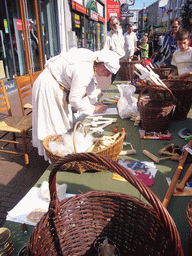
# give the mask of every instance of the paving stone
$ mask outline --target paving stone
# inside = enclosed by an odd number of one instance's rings
[[[45,161],[43,157],[38,155],[37,150],[38,149],[34,149],[29,155],[29,159],[30,163],[28,167],[25,165],[23,156],[16,155],[4,153],[1,153],[0,158],[0,227],[3,226],[6,219],[7,212],[11,210],[35,184],[49,165],[49,162]],[[8,99],[9,99],[13,115],[22,115],[21,110],[20,103],[17,90],[8,94]]]

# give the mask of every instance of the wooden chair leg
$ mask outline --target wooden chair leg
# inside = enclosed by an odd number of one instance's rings
[[[23,151],[25,160],[25,164],[28,165],[29,163],[29,158],[27,150],[26,137],[25,138],[26,135],[24,131],[21,133],[21,134],[23,146]]]
[[[16,134],[14,133],[12,133],[12,137],[13,141],[16,141]],[[18,147],[17,146],[15,142],[14,144],[14,148]]]

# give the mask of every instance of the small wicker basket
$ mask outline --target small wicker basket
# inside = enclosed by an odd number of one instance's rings
[[[155,131],[157,132],[162,131],[162,132],[167,130],[168,129],[169,121],[174,105],[173,106],[174,98],[173,93],[167,88],[162,86],[154,85],[149,85],[151,86],[146,86],[140,93],[138,100],[138,108],[140,113],[141,121],[141,127],[147,131]],[[145,92],[148,91],[148,96],[144,98],[142,96],[144,92]],[[168,92],[169,97],[163,97],[164,95],[167,96],[166,93]],[[156,92],[165,92],[164,94],[160,93],[157,94]]]
[[[116,161],[119,155],[123,148],[123,142],[125,138],[125,131],[123,128],[122,131],[119,136],[117,140],[109,146],[101,150],[99,150],[95,153],[109,158]],[[94,164],[88,161],[86,162],[77,162],[75,161],[61,167],[61,169],[65,170],[68,169],[77,171],[81,173],[85,172],[87,170],[97,170],[101,171],[103,169],[102,165],[98,164]],[[53,141],[62,142],[63,142],[63,138],[62,135],[50,135],[45,138],[43,142],[43,146],[45,150],[45,153],[52,163],[56,163],[59,159],[63,157],[64,156],[54,152],[52,152],[49,148],[49,143]],[[80,123],[84,128],[84,131],[86,135],[87,133],[86,128],[83,124],[83,123],[79,121],[75,124],[74,128],[73,139],[74,149],[74,153],[77,153],[76,146],[76,141],[75,137],[77,128]]]
[[[148,256],[153,255],[183,255],[181,240],[175,224],[167,210],[149,188],[128,170],[116,162],[93,153],[78,153],[68,155],[61,159],[54,165],[49,178],[50,199],[51,198],[48,212],[42,217],[40,221],[35,227],[27,245],[27,255],[34,255],[38,256],[49,255],[82,255],[91,256],[98,255],[93,245],[97,241],[101,238],[106,237],[114,243],[121,256],[134,255],[144,255]],[[107,169],[119,174],[134,186],[148,202],[148,204],[135,197],[127,195],[122,193],[106,191],[92,191],[59,201],[56,189],[56,174],[62,165],[67,164],[74,161],[80,162],[89,161],[95,164],[100,163]]]

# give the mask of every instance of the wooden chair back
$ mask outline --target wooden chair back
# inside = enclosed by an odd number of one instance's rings
[[[32,106],[31,101],[32,103],[32,89],[31,74],[27,74],[19,77],[15,74],[14,76],[15,78],[18,91],[21,104],[22,112],[22,113],[24,116],[28,113],[25,111],[29,108],[31,113]]]
[[[38,71],[34,73],[31,74],[31,78],[32,84],[32,86],[34,82],[41,73],[43,71],[41,70],[39,71]]]
[[[12,114],[10,106],[7,95],[5,88],[4,83],[1,79],[0,81],[0,86],[1,84],[0,89],[0,112],[8,111],[7,112],[9,116],[12,116]]]
[[[39,75],[42,71],[43,70],[31,74],[31,73],[21,76],[18,77],[16,74],[14,76],[15,78],[18,91],[21,104],[22,112],[22,113],[24,116],[30,114],[32,111],[32,87],[34,82]]]
[[[16,116],[12,116],[11,110],[7,95],[5,88],[4,83],[1,79],[0,82],[0,111],[2,117],[0,121],[0,141],[1,145],[0,148],[0,152],[8,153],[12,154],[23,155],[25,160],[25,164],[28,165],[29,163],[29,157],[28,155],[29,153],[33,148],[32,146],[29,152],[27,146],[28,143],[31,142],[31,135],[29,135],[29,132],[32,128],[32,117],[29,115]],[[10,149],[5,149],[6,145],[7,146],[11,144],[14,145],[14,151],[10,146]],[[23,149],[23,151],[22,152],[17,150],[17,145],[21,145]],[[3,116],[4,113],[7,109],[8,115],[9,116]],[[19,140],[16,139],[19,138]]]

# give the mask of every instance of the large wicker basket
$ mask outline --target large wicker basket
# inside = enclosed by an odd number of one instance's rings
[[[172,116],[172,120],[179,120],[186,119],[191,107],[192,103],[192,81],[186,81],[173,79],[169,79],[167,80],[163,80],[163,81],[167,87],[171,90],[176,100],[175,102],[176,106]]]
[[[75,256],[88,255],[93,256],[98,254],[93,245],[101,238],[106,237],[115,244],[120,256],[135,255],[144,255],[148,256],[153,255],[183,255],[182,244],[175,223],[166,209],[152,191],[135,176],[129,171],[115,161],[106,158],[93,153],[78,153],[68,155],[61,159],[54,165],[50,174],[49,181],[50,197],[51,199],[48,212],[44,215],[34,229],[27,245],[27,255],[71,255]],[[60,201],[58,199],[56,188],[56,174],[62,165],[74,161],[80,162],[89,161],[95,164],[100,163],[107,169],[116,172],[129,182],[141,193],[148,203],[146,203],[135,197],[127,195],[122,193],[106,191],[93,191],[82,194]]]
[[[107,157],[113,160],[117,161],[119,155],[123,148],[123,142],[125,138],[125,131],[123,128],[118,138],[115,142],[101,150],[96,151],[95,153],[99,154],[99,155]],[[103,169],[102,165],[98,164],[92,164],[94,163],[88,161],[82,162],[77,162],[75,161],[61,167],[64,170],[68,169],[77,171],[81,173],[85,172],[87,170],[101,170]],[[48,145],[51,141],[63,142],[63,138],[62,135],[51,135],[46,137],[43,141],[43,146],[45,150],[45,153],[52,163],[56,163],[59,159],[63,157],[64,156],[57,153],[51,151]],[[75,124],[74,128],[73,139],[74,149],[74,153],[77,153],[76,146],[76,140],[75,135],[76,137],[76,131],[79,124],[83,126],[85,134],[87,134],[86,128],[83,124],[83,123],[79,121]]]
[[[173,106],[174,98],[173,93],[168,88],[161,86],[153,85],[149,85],[151,86],[146,86],[140,93],[139,97],[138,98],[138,108],[140,113],[141,121],[141,127],[147,131],[154,131],[158,132],[161,131],[166,131],[168,128],[170,118],[174,105]],[[143,96],[144,92],[148,92],[149,95],[145,95],[145,97]],[[167,92],[168,94],[169,97],[167,97]],[[163,92],[164,93],[159,93],[159,92]]]
[[[123,59],[121,59],[120,62],[120,68],[118,72],[120,77],[122,81],[132,81],[134,74],[135,69],[136,71],[135,64],[141,64],[142,62],[142,60],[134,60],[130,61]]]

